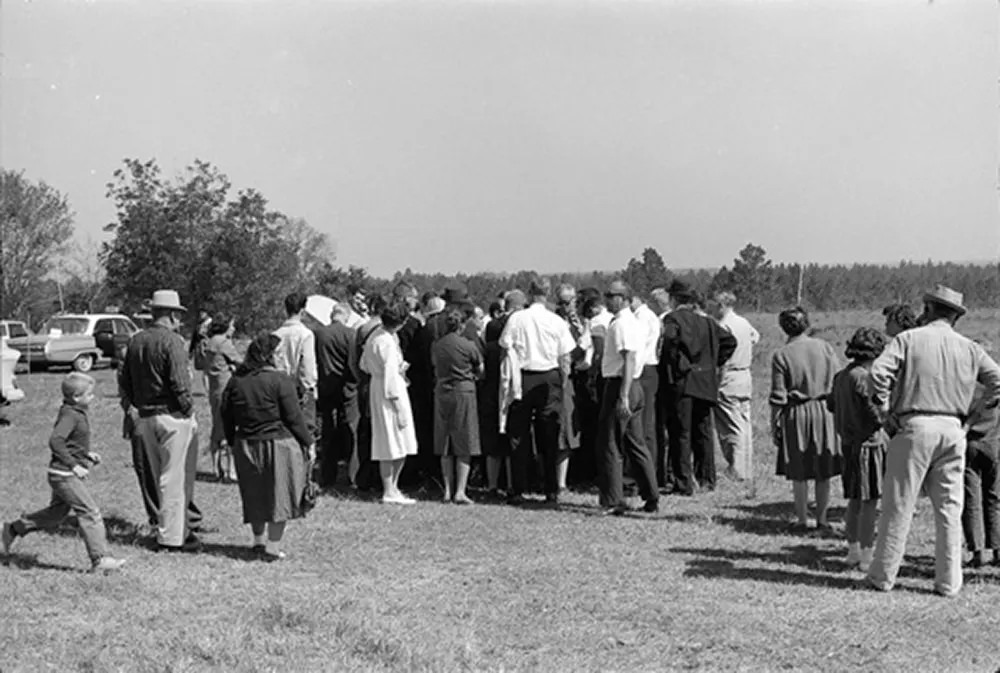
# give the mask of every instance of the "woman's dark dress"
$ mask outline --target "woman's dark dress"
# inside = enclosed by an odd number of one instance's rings
[[[480,455],[479,421],[477,409],[477,375],[482,362],[482,357],[476,344],[457,333],[453,332],[440,338],[432,347],[432,359],[436,379],[435,393],[434,449],[437,456],[456,456],[467,457]]]
[[[313,441],[300,407],[296,384],[291,377],[268,366],[231,379],[223,394],[221,412],[227,440],[233,448],[243,508],[245,523],[280,522],[302,517],[301,501],[307,480],[305,459],[302,448]]]

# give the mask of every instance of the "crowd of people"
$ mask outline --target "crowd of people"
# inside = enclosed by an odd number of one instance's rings
[[[736,483],[754,477],[750,368],[759,333],[733,309],[737,298],[724,290],[705,298],[679,279],[641,298],[620,280],[604,290],[551,285],[544,279],[505,293],[483,312],[460,287],[423,295],[403,281],[385,298],[352,286],[327,316],[310,315],[304,294],[285,297],[286,320],[272,332],[257,334],[242,357],[232,341],[232,316],[202,317],[189,349],[177,332],[187,311],[174,290],[158,290],[151,301],[154,324],[134,337],[119,372],[119,390],[143,501],[161,551],[197,551],[201,514],[192,499],[198,452],[189,363],[205,375],[212,412],[211,451],[218,479],[237,481],[255,552],[271,562],[285,557],[281,545],[286,523],[305,514],[313,503],[312,476],[329,489],[343,478],[358,492],[379,490],[382,504],[405,506],[417,502],[403,490],[438,483],[445,502],[470,506],[469,482],[475,460],[482,456],[488,497],[518,507],[536,491],[555,509],[571,483],[596,483],[603,515],[623,515],[628,511],[627,492],[637,492],[645,512],[657,512],[662,495],[688,497],[717,488],[715,445],[720,445],[727,477]],[[973,565],[1000,561],[1000,369],[981,346],[953,330],[965,310],[960,293],[940,285],[924,295],[924,312],[919,318],[905,305],[886,309],[886,332],[861,327],[847,343],[845,368],[830,344],[809,334],[809,315],[800,306],[781,312],[778,323],[789,339],[771,359],[771,436],[777,450],[776,472],[792,482],[796,527],[809,530],[808,483],[815,482],[815,529],[829,530],[830,479],[842,476],[849,563],[861,566],[873,588],[889,590],[896,579],[917,495],[922,489],[933,501],[937,534],[935,590],[950,597],[961,588],[963,526]],[[109,556],[99,513],[82,480],[101,457],[90,451],[86,407],[94,391],[91,377],[72,373],[63,383],[64,403],[50,441],[50,506],[2,526],[4,552],[20,536],[56,525],[71,511],[76,511],[95,570],[115,570],[122,562]]]

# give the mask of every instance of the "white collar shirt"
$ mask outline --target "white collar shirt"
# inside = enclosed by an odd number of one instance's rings
[[[601,365],[602,375],[606,378],[622,376],[624,372],[625,358],[621,352],[637,353],[643,348],[643,342],[644,331],[638,320],[629,307],[625,307],[614,316],[610,323],[604,343],[604,352]],[[642,369],[637,360],[633,379],[638,379],[641,375]]]
[[[743,370],[750,369],[752,361],[752,347],[758,343],[760,336],[757,330],[743,317],[730,310],[718,322],[737,339],[737,345],[733,354],[722,367],[723,370]]]
[[[368,317],[360,314],[351,308],[344,323],[348,327],[354,329],[363,325],[369,321]]]
[[[516,354],[522,370],[533,371],[548,371],[560,367],[560,358],[569,355],[575,348],[576,344],[565,321],[541,303],[535,303],[528,308],[511,314],[500,337],[499,344],[504,349],[513,350]]]
[[[662,325],[661,321],[648,305],[644,303],[635,309],[634,313],[643,337],[643,344],[637,354],[637,368],[641,369],[646,366],[655,366],[659,364],[658,347],[660,340]]]
[[[590,321],[591,333],[593,337],[604,338],[606,334],[609,325],[614,316],[607,308],[601,306],[599,311]]]
[[[317,367],[315,351],[315,334],[297,317],[290,317],[273,333],[281,339],[275,351],[275,365],[278,370],[287,373],[301,383],[303,387],[309,390],[315,390],[317,381]]]

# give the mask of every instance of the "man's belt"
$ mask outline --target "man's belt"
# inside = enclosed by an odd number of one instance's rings
[[[960,420],[964,419],[964,415],[953,412],[945,411],[910,410],[896,414],[897,418],[901,419],[913,416],[927,416],[950,417],[955,418]]]

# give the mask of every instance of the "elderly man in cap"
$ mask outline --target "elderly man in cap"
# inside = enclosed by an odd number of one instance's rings
[[[566,322],[547,307],[547,300],[551,287],[546,278],[531,283],[529,293],[532,302],[529,308],[511,314],[499,339],[500,348],[513,352],[520,367],[522,397],[511,405],[506,423],[512,455],[510,504],[521,504],[527,484],[533,424],[538,447],[544,459],[546,502],[558,505],[559,487],[558,478],[559,442],[564,384],[569,372],[570,358],[577,345]]]
[[[665,316],[661,359],[661,370],[667,381],[666,411],[669,440],[669,454],[673,483],[668,489],[680,495],[693,495],[697,487],[714,491],[716,478],[712,432],[712,408],[718,403],[719,367],[729,359],[736,346],[736,339],[714,320],[698,313],[695,303],[697,294],[685,283],[675,279],[668,289],[673,310]]]
[[[631,291],[623,281],[613,281],[605,295],[609,309],[613,314],[604,342],[601,366],[605,381],[599,418],[598,443],[601,504],[605,507],[604,514],[621,515],[626,511],[622,484],[623,456],[627,456],[641,496],[644,501],[644,510],[651,513],[657,511],[659,498],[655,471],[649,449],[646,445],[644,424],[645,392],[641,380],[643,373],[642,351],[646,348],[647,332],[631,310]]]
[[[1000,402],[1000,368],[978,344],[954,331],[955,322],[966,312],[961,293],[942,285],[924,295],[926,324],[900,333],[874,362],[870,374],[874,402],[891,406],[890,412],[899,420],[899,430],[891,439],[887,450],[883,504],[873,561],[866,579],[876,589],[887,591],[893,587],[901,563],[918,493],[923,485],[932,502],[936,521],[935,591],[942,596],[955,596],[962,587],[962,540],[963,478],[966,454],[966,429],[963,425],[972,405],[977,380],[985,386],[983,406],[989,408]]]
[[[752,350],[759,340],[759,333],[747,320],[734,311],[735,295],[727,291],[718,291],[708,302],[709,313],[736,339],[736,347],[732,355],[721,367],[718,404],[714,408],[714,417],[717,435],[723,455],[728,464],[726,474],[738,481],[743,481],[753,476],[753,453],[750,405],[752,390],[751,372]]]
[[[157,530],[158,549],[169,551],[196,551],[200,541],[191,533],[186,513],[192,501],[197,463],[197,425],[194,415],[188,354],[183,338],[177,333],[187,308],[181,305],[177,291],[160,289],[154,293],[151,303],[152,325],[136,334],[129,345],[120,379],[120,386],[123,403],[135,416],[135,430],[139,433],[154,478],[159,486],[159,506]]]

